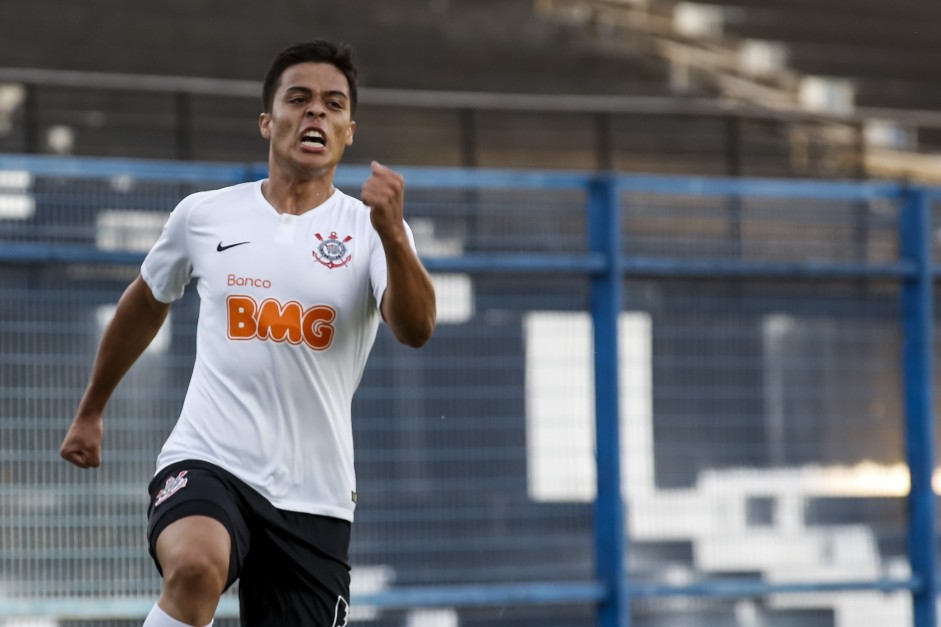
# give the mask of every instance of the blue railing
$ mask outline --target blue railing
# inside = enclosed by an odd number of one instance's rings
[[[744,598],[793,593],[867,591],[912,593],[915,627],[937,627],[937,510],[931,479],[935,466],[933,404],[933,282],[941,273],[932,263],[932,202],[941,199],[939,189],[885,182],[829,182],[719,179],[574,173],[401,168],[409,189],[460,190],[570,190],[584,193],[587,245],[584,254],[510,253],[468,253],[451,257],[428,257],[423,260],[432,273],[568,275],[587,277],[594,344],[593,356],[597,493],[594,503],[594,580],[407,587],[356,596],[353,603],[380,608],[596,604],[598,627],[629,627],[633,601],[667,597]],[[778,281],[880,280],[898,282],[900,289],[905,454],[912,484],[907,496],[907,533],[910,576],[838,581],[769,582],[731,579],[674,585],[629,580],[627,562],[630,549],[621,465],[619,404],[618,317],[624,309],[625,279],[710,279]],[[624,194],[864,202],[885,201],[898,207],[898,258],[875,262],[788,259],[784,261],[637,255],[624,248]],[[250,165],[139,162],[107,159],[68,159],[0,155],[0,170],[25,170],[37,176],[92,178],[125,176],[141,180],[228,184],[264,177],[264,166]],[[0,241],[0,263],[27,266],[42,264],[139,264],[142,253],[100,249],[83,244]],[[79,617],[138,615],[147,612],[152,599],[48,600],[0,600],[0,617],[18,615],[55,615]],[[355,188],[368,176],[368,167],[341,167],[336,178],[337,186]],[[236,613],[234,601],[226,598],[220,608],[221,615]]]

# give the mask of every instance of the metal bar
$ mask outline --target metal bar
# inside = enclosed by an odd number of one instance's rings
[[[876,591],[886,593],[902,591],[914,591],[923,587],[923,582],[916,578],[903,580],[883,579],[867,581],[845,581],[778,583],[769,584],[759,581],[737,580],[714,580],[679,586],[651,584],[632,584],[629,589],[631,598],[642,599],[649,599],[675,597],[694,598],[753,598],[781,594],[799,594],[829,592],[843,592]]]
[[[852,113],[828,114],[783,106],[771,107],[758,104],[718,100],[713,98],[683,98],[646,96],[497,93],[478,92],[389,89],[362,87],[359,93],[359,102],[364,105],[456,109],[466,108],[499,110],[666,115],[691,115],[724,117],[731,115],[760,119],[829,121],[843,123],[861,122],[870,119],[893,119],[912,126],[941,127],[941,113],[934,110],[920,110],[856,107]],[[182,92],[193,94],[258,98],[261,92],[261,81],[163,75],[132,74],[8,67],[0,69],[0,82],[84,89],[106,89],[165,93]]]
[[[906,453],[912,485],[908,497],[908,551],[913,576],[923,584],[913,592],[914,627],[937,627],[936,597],[938,588],[937,563],[937,523],[936,500],[932,484],[935,461],[933,377],[933,286],[931,266],[931,207],[929,197],[923,190],[909,189],[900,222],[900,243],[902,256],[917,267],[917,275],[904,279],[901,292],[904,336],[903,351],[904,393],[906,425]]]
[[[29,83],[25,85],[25,96],[23,106],[24,122],[24,152],[31,154],[38,154],[40,151],[39,132],[39,107],[40,103],[38,93],[39,89],[35,84]]]
[[[353,596],[352,601],[359,605],[384,608],[439,607],[443,606],[466,607],[571,603],[598,603],[606,597],[605,586],[598,582],[561,582],[550,584],[513,584],[482,586],[439,586],[391,589],[387,591]]]
[[[615,178],[621,191],[670,195],[727,196],[735,195],[780,198],[813,198],[823,200],[844,200],[886,198],[895,199],[901,196],[902,188],[894,182],[812,181],[795,181],[779,179],[741,179],[733,178],[643,175],[620,175]],[[82,177],[87,176],[112,177],[126,175],[148,180],[213,181],[224,183],[258,179],[267,176],[267,167],[262,163],[240,164],[204,162],[184,162],[88,157],[64,157],[0,154],[0,170],[11,169],[28,170],[38,176]],[[420,167],[403,167],[398,170],[403,174],[409,187],[447,189],[497,188],[515,190],[538,189],[558,189],[585,190],[591,181],[591,175],[585,172],[440,168]],[[360,185],[370,174],[369,166],[349,166],[338,167],[334,181],[337,186]],[[941,188],[924,188],[935,197],[941,198]]]
[[[617,323],[621,308],[621,275],[616,264],[620,253],[620,215],[616,179],[610,176],[599,176],[592,180],[589,190],[588,213],[589,246],[592,252],[605,256],[606,272],[591,278],[591,309],[594,357],[595,432],[597,494],[594,511],[595,570],[597,579],[605,584],[608,593],[597,607],[597,627],[629,627],[630,621],[626,580],[627,542],[625,532],[625,507],[621,487],[618,369],[618,334]]]
[[[902,188],[895,182],[815,181],[798,181],[779,179],[750,179],[711,177],[644,175],[617,175],[616,180],[621,192],[651,193],[678,196],[746,196],[772,198],[810,198],[822,200],[852,200],[882,198],[895,199],[901,196]],[[468,188],[533,189],[584,189],[591,184],[591,175],[580,172],[562,172],[519,170],[493,170],[483,169],[465,170],[449,168],[404,167],[399,170],[405,177],[408,186],[444,189]],[[335,181],[336,185],[359,184],[370,174],[367,166],[339,167]]]
[[[606,262],[604,257],[596,253],[578,256],[574,255],[464,255],[460,257],[446,258],[423,257],[422,261],[430,272],[493,273],[515,272],[520,273],[565,273],[594,274],[603,273],[606,268]]]
[[[385,609],[402,609],[418,607],[454,607],[523,606],[550,604],[590,604],[599,602],[605,595],[605,588],[600,582],[513,583],[491,585],[441,586],[395,588],[379,592],[353,595],[351,600],[354,605]],[[97,599],[81,598],[59,599],[0,600],[0,618],[27,616],[61,619],[132,619],[144,617],[154,605],[153,597],[133,597],[131,598]],[[227,595],[220,601],[215,618],[238,617],[238,599]]]
[[[216,182],[223,184],[242,182],[251,166],[243,164],[200,162],[182,162],[117,158],[47,156],[0,154],[0,170],[25,170],[36,176],[51,176],[67,178],[101,177],[112,178],[125,175],[142,180],[163,180],[177,182]]]
[[[458,257],[423,258],[423,262],[431,272],[489,273],[516,272],[521,273],[565,273],[592,274],[604,272],[607,266],[604,257],[597,254],[575,255],[553,255],[520,254],[516,255],[465,255]],[[144,260],[145,252],[101,250],[92,247],[68,245],[0,243],[0,263],[32,265],[46,263],[84,263],[118,265],[138,265]]]
[[[49,263],[83,263],[117,265],[138,265],[144,260],[144,253],[138,252],[101,250],[95,248],[82,246],[51,244],[32,244],[0,243],[0,263],[23,264],[27,265]]]
[[[755,197],[792,199],[811,198],[821,200],[856,200],[880,198],[897,199],[902,193],[902,188],[894,182],[817,181],[751,178],[747,179],[707,177],[639,175],[622,175],[617,178],[623,192],[637,192],[681,196],[691,195],[700,196],[728,196],[735,195]]]
[[[678,98],[653,96],[541,94],[391,89],[363,87],[359,92],[359,102],[364,105],[442,109],[477,109],[558,112],[600,112],[642,114],[706,115],[725,116],[730,114],[773,119],[822,119],[840,121],[854,118],[844,115],[833,116],[797,109],[773,108],[744,103],[723,102],[712,98]],[[183,92],[192,94],[257,98],[261,95],[261,81],[163,75],[131,74],[27,68],[0,68],[0,82],[27,83],[43,86],[166,93]],[[889,117],[896,119],[905,114],[904,109]],[[925,118],[926,123],[941,117],[936,114],[935,118]]]
[[[663,258],[627,257],[621,259],[620,268],[624,275],[632,277],[693,278],[714,278],[718,279],[739,278],[779,280],[824,280],[870,278],[897,279],[915,276],[917,272],[914,264],[908,260],[889,264],[830,263],[818,262],[768,263],[715,260],[701,260],[691,261]]]
[[[735,261],[692,261],[635,257],[625,257],[618,262],[619,272],[624,276],[635,278],[704,278],[727,279],[734,278],[751,279],[821,281],[839,279],[880,279],[895,280],[915,277],[918,272],[914,263],[909,261],[877,265],[803,262],[799,263],[751,263]],[[485,273],[515,272],[520,273],[565,273],[598,275],[607,272],[606,257],[598,252],[580,255],[516,254],[469,254],[456,257],[423,257],[423,262],[430,272]],[[0,263],[32,265],[46,263],[94,263],[116,265],[139,265],[144,259],[144,252],[103,250],[87,246],[56,244],[0,243]],[[931,275],[933,280],[941,279],[941,268],[932,268]]]
[[[408,188],[461,189],[478,189],[487,188],[507,190],[556,189],[585,190],[591,178],[588,174],[579,172],[551,172],[545,171],[470,169],[412,167],[396,168],[404,177]],[[334,182],[336,186],[353,185],[361,185],[370,173],[369,166],[342,166],[337,170]]]

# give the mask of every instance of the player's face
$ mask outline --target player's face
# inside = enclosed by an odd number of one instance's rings
[[[346,146],[352,144],[355,125],[351,118],[351,105],[347,79],[340,70],[328,63],[300,63],[287,68],[281,76],[270,112],[261,114],[259,121],[262,136],[270,141],[270,165],[284,168],[295,176],[305,178],[335,168],[342,156]]]

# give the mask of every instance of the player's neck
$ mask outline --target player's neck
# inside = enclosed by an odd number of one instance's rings
[[[329,199],[334,192],[332,172],[328,175],[305,180],[296,179],[273,171],[268,179],[262,183],[262,192],[266,199],[278,213],[298,215],[317,208]]]

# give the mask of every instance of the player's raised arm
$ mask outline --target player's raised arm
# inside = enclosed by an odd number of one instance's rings
[[[167,316],[169,305],[158,301],[142,278],[138,276],[125,291],[118,303],[114,317],[104,332],[89,381],[68,432],[60,448],[60,456],[81,468],[96,467],[101,463],[101,447],[103,435],[102,417],[106,405],[119,382],[156,335]]]
[[[400,342],[413,347],[420,347],[429,340],[434,330],[436,318],[435,292],[430,278],[410,244],[403,220],[404,180],[398,173],[374,161],[371,165],[372,173],[362,187],[362,201],[371,208],[371,220],[381,239],[387,261],[388,281],[381,305],[382,316]]]

